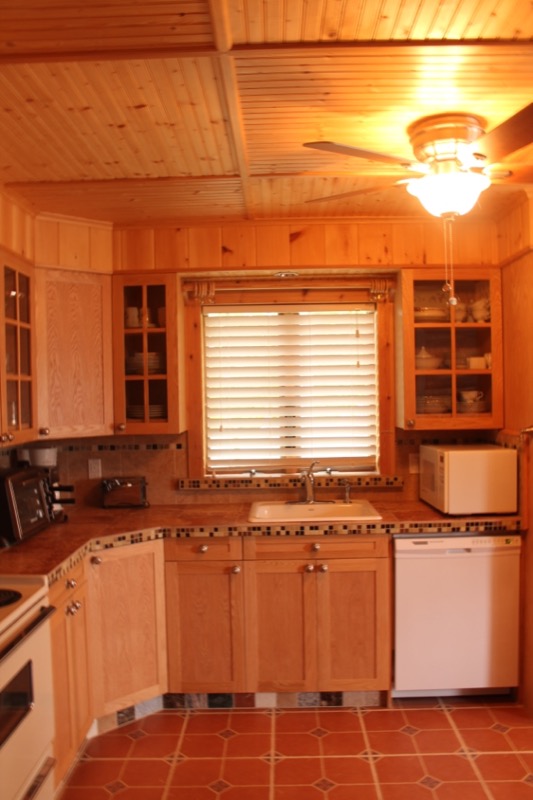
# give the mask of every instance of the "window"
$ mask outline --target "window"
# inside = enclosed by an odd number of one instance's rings
[[[390,279],[350,276],[301,279],[299,283],[259,277],[210,281],[184,279],[184,376],[189,478],[201,478],[208,474],[278,473],[295,474],[315,459],[336,470],[394,473],[394,321]]]
[[[376,315],[374,306],[315,308],[289,305],[275,308],[246,307],[203,309],[204,359],[204,403],[207,467],[217,471],[221,469],[294,470],[313,460],[344,469],[374,469],[378,459],[378,443]]]

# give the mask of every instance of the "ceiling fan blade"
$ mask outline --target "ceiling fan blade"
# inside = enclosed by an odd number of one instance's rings
[[[405,168],[420,167],[420,162],[400,158],[396,156],[363,149],[329,141],[316,141],[314,142],[305,142],[303,146],[328,152],[333,153],[352,156],[373,161],[380,161],[386,163],[393,164]]]
[[[314,198],[306,201],[306,203],[315,203],[341,199],[375,193],[389,189],[398,187],[405,184],[405,180],[390,184],[386,184],[381,186],[376,186],[368,187],[364,189],[356,190],[318,198]]]
[[[497,162],[506,156],[533,142],[533,102],[495,128],[479,137],[472,145],[474,152],[485,156],[489,162]]]
[[[533,183],[533,165],[525,165],[521,166],[515,165],[511,165],[510,172],[512,174],[499,178],[497,174],[493,179],[489,172],[489,177],[492,182],[505,184],[510,183],[521,183],[525,184],[529,183]]]

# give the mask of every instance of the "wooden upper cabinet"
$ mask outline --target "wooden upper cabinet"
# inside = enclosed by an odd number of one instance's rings
[[[401,270],[396,300],[397,426],[406,429],[432,430],[461,429],[488,429],[501,428],[503,424],[503,375],[502,352],[501,278],[499,270],[494,268],[455,270],[453,295],[457,301],[455,305],[447,303],[451,292],[446,291],[444,271],[432,269]]]
[[[59,437],[109,435],[113,431],[111,320],[111,277],[106,275],[54,269],[36,269],[37,295],[36,313],[37,325],[37,368],[39,388],[38,419],[40,437]]]
[[[174,433],[179,431],[177,340],[177,276],[172,274],[151,275],[118,275],[113,277],[114,361],[114,376],[115,428],[117,433],[132,434],[147,433]]]
[[[2,261],[0,269],[0,284],[2,292],[3,302],[0,318],[0,345],[3,356],[0,360],[0,441],[1,445],[21,443],[35,438],[36,424],[36,398],[37,394],[35,373],[34,286],[34,272],[32,267],[21,260],[0,251]]]

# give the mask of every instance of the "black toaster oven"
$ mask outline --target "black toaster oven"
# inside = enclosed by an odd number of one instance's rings
[[[146,479],[142,476],[128,477],[113,477],[102,479],[103,507],[106,508],[145,507],[149,506],[147,498]]]
[[[31,536],[49,525],[52,520],[52,509],[53,497],[47,474],[42,470],[30,468],[4,470],[0,471],[0,546],[5,547],[23,540]]]

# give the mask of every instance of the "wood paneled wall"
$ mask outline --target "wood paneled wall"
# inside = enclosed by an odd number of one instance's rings
[[[34,260],[34,228],[33,215],[19,203],[4,192],[0,192],[0,245],[31,262]]]
[[[35,263],[39,266],[61,267],[74,270],[108,273],[113,272],[112,224],[59,217],[41,215],[35,219]]]
[[[231,225],[177,227],[114,228],[114,267],[116,271],[145,270],[167,270],[194,271],[256,269],[365,267],[375,269],[406,265],[443,264],[444,258],[444,241],[442,224],[438,219],[425,222],[405,220],[392,221],[359,220],[333,223],[247,223]],[[496,223],[461,219],[454,225],[454,264],[496,265],[498,260],[498,249]]]

